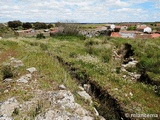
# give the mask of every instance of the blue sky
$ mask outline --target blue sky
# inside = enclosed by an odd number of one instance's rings
[[[81,22],[97,23],[118,22],[143,22],[150,21],[148,22],[160,21],[160,0],[0,0],[0,22],[7,22],[13,20],[19,20],[23,22],[34,22],[38,21],[43,22],[55,22],[59,21],[62,22],[68,20],[68,21]]]

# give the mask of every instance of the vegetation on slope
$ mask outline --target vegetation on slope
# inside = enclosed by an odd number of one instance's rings
[[[18,58],[23,60],[27,68],[28,67],[33,66],[37,68],[39,72],[37,77],[39,85],[38,88],[48,90],[52,90],[52,82],[63,83],[78,97],[76,93],[77,85],[78,83],[71,79],[73,75],[78,79],[81,84],[86,82],[91,83],[98,87],[103,91],[111,95],[118,103],[123,110],[127,113],[156,114],[160,114],[160,108],[159,104],[160,102],[159,93],[155,92],[155,85],[159,85],[160,77],[160,56],[159,39],[149,40],[134,40],[118,38],[114,38],[101,37],[81,39],[74,36],[58,36],[56,37],[38,40],[33,38],[24,38],[19,41],[18,42],[14,40],[10,41],[4,40],[0,41],[1,52],[1,63],[8,60],[8,56],[14,56]],[[129,78],[125,79],[123,77],[126,73],[120,70],[119,69],[123,61],[122,59],[116,60],[113,59],[113,50],[121,50],[121,47],[126,43],[131,45],[134,52],[133,58],[139,61],[136,67],[130,69],[131,72],[135,72],[140,73],[145,72],[155,84],[151,84],[145,83],[145,79],[141,82],[133,81]],[[16,94],[21,99],[29,100],[32,96],[28,95],[28,98],[24,97],[23,90],[13,90],[11,89],[9,93],[4,93],[0,95],[4,97],[1,97],[0,99],[3,100]],[[115,118],[115,116],[109,115],[109,110],[101,111],[101,114],[111,119]],[[1,79],[0,86],[2,92],[7,88],[7,84],[4,84]],[[21,73],[25,72],[25,68],[20,68]],[[66,69],[65,65],[70,67],[70,70]],[[16,83],[13,82],[12,86],[15,86]],[[95,106],[100,107],[95,102]],[[100,92],[98,97],[102,96]],[[2,73],[0,78],[3,79]],[[12,78],[16,79],[16,76]]]

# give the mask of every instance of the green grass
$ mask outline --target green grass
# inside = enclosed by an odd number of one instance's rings
[[[0,73],[0,90],[1,94],[0,101],[3,101],[13,96],[17,98],[19,102],[23,103],[24,101],[28,101],[32,99],[34,97],[33,94],[32,89],[37,90],[35,89],[40,89],[44,91],[49,91],[56,90],[57,88],[56,84],[64,84],[71,92],[75,94],[76,98],[74,99],[79,103],[84,106],[86,106],[85,108],[93,111],[93,107],[86,104],[88,103],[84,103],[82,99],[78,96],[76,91],[80,90],[79,89],[78,86],[78,82],[77,82],[73,80],[72,79],[70,75],[54,56],[50,56],[47,52],[47,50],[52,47],[51,46],[47,40],[46,41],[40,40],[36,40],[35,38],[31,39],[25,38],[21,38],[19,41],[15,40],[6,40],[0,41],[0,45],[2,49],[2,53],[0,55],[1,57],[5,56],[5,59],[2,59],[1,63],[9,61],[10,56],[11,57],[15,57],[17,59],[22,60],[25,66],[21,68],[18,69],[18,76],[12,76],[13,80],[13,82],[9,83],[3,83],[2,78],[3,80],[3,75],[4,74]],[[29,82],[29,86],[21,85],[23,86],[17,86],[16,81],[20,76],[25,74],[27,73],[26,69],[30,67],[34,67],[37,69],[37,73],[34,75],[33,79]],[[18,119],[27,114],[31,117],[35,117],[33,113],[32,115],[28,110],[28,112],[26,111],[25,113],[20,111],[17,116],[14,114],[15,119]],[[10,87],[8,93],[4,93],[4,92],[7,88],[8,85],[11,85],[11,89]],[[37,83],[36,84],[32,83],[33,80],[33,83],[35,79],[37,79]],[[32,112],[36,112],[34,108],[30,111]],[[44,108],[47,106],[43,106]],[[15,88],[17,89],[12,89]]]
[[[125,80],[121,77],[125,74],[118,70],[121,64],[121,60],[116,61],[112,59],[112,53],[113,49],[119,50],[125,43],[131,44],[134,50],[134,56],[139,62],[139,66],[135,66],[137,67],[129,70],[139,72],[144,66],[147,72],[153,80],[158,81],[160,80],[160,71],[159,67],[160,59],[160,44],[159,39],[149,40],[144,41],[142,40],[134,40],[118,38],[115,39],[106,37],[87,38],[86,40],[83,40],[78,37],[72,36],[59,36],[55,38],[48,38],[44,40],[38,40],[35,38],[21,38],[17,40],[4,40],[0,41],[1,55],[1,63],[7,61],[9,56],[15,57],[23,61],[25,65],[22,69],[18,69],[21,74],[27,73],[25,69],[31,67],[35,67],[38,72],[35,76],[38,81],[37,86],[33,86],[37,89],[47,90],[49,91],[55,89],[52,84],[55,82],[58,84],[63,84],[76,96],[76,100],[83,105],[87,105],[87,103],[84,103],[82,99],[80,99],[76,92],[78,89],[78,82],[72,79],[71,72],[67,68],[65,64],[68,64],[70,67],[76,69],[72,73],[75,77],[79,79],[82,83],[87,81],[93,83],[98,86],[103,90],[107,92],[119,102],[122,107],[126,112],[133,113],[145,113],[151,114],[160,113],[160,109],[159,102],[160,104],[160,99],[154,91],[154,86],[138,82],[131,82],[129,78]],[[4,100],[12,96],[16,96],[21,101],[27,101],[34,97],[29,94],[25,97],[25,93],[19,87],[17,91],[11,89],[8,93],[3,93],[6,88],[8,84],[0,81],[0,88],[2,94],[0,100]],[[14,87],[17,85],[13,82],[11,85]],[[30,94],[31,91],[30,88],[26,88]],[[118,72],[113,72],[113,69],[117,69]],[[18,76],[12,78],[15,80],[19,77]],[[3,78],[2,72],[0,75],[1,79]],[[58,61],[57,57],[63,61]],[[87,107],[87,109],[92,109],[91,107]],[[28,115],[34,115],[29,112]],[[30,112],[34,111],[35,113],[35,108]],[[133,96],[130,95],[132,92]]]
[[[60,42],[51,40],[52,42],[53,43],[49,43],[53,46],[48,50],[56,56],[58,56],[63,59],[64,62],[69,63],[75,68],[77,69],[76,73],[75,73],[78,77],[78,78],[83,80],[84,78],[84,73],[88,76],[90,81],[94,82],[97,86],[101,86],[102,88],[108,92],[113,96],[118,99],[118,100],[124,108],[127,111],[131,113],[159,113],[160,106],[159,105],[157,106],[158,102],[160,102],[160,101],[159,97],[155,94],[154,89],[154,87],[148,87],[151,85],[143,85],[143,83],[135,82],[134,83],[129,80],[123,80],[120,76],[124,75],[122,74],[124,73],[112,73],[112,69],[119,67],[120,66],[116,62],[111,60],[111,52],[114,46],[118,49],[124,44],[127,43],[131,44],[133,48],[135,53],[134,57],[141,62],[142,61],[145,54],[150,55],[152,55],[148,53],[153,53],[151,58],[147,57],[149,58],[144,59],[146,63],[145,62],[145,66],[149,66],[149,67],[148,71],[158,75],[159,71],[159,70],[158,66],[157,69],[154,64],[160,64],[159,59],[160,61],[159,55],[158,40],[160,39],[150,40],[146,41],[144,45],[143,42],[145,41],[139,40],[132,40],[119,38],[115,39],[109,39],[104,42],[104,38],[90,38],[86,40],[83,42],[80,40],[75,41],[71,41],[65,40]],[[147,44],[154,44],[155,49],[150,49],[150,46],[145,45]],[[139,107],[136,107],[137,103],[141,106],[141,110],[139,112]],[[133,98],[129,96],[130,92],[133,93]],[[141,68],[133,68],[137,71]],[[118,91],[115,91],[114,88],[118,88]],[[125,95],[126,93],[129,97],[126,97]],[[74,57],[71,57],[72,54],[74,54]],[[134,107],[133,106],[135,107],[132,111],[131,109]],[[91,56],[89,57],[83,57],[85,56]],[[97,60],[99,61],[95,62],[95,59]],[[154,43],[158,43],[157,45]],[[154,60],[156,61],[151,61]],[[147,89],[150,88],[152,89]]]

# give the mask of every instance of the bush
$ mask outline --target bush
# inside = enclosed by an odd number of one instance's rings
[[[37,34],[36,38],[40,39],[44,39],[45,37],[43,33],[39,33],[41,34]]]
[[[10,65],[6,65],[8,66],[3,66],[1,71],[3,76],[3,80],[7,78],[12,78],[14,76],[13,69]]]

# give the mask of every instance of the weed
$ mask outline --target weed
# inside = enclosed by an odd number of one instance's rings
[[[19,114],[19,109],[17,108],[15,108],[12,114],[12,116],[20,115]]]
[[[3,66],[1,71],[3,75],[3,80],[7,78],[10,78],[14,77],[13,67],[9,66],[11,65],[5,65],[7,66]]]

